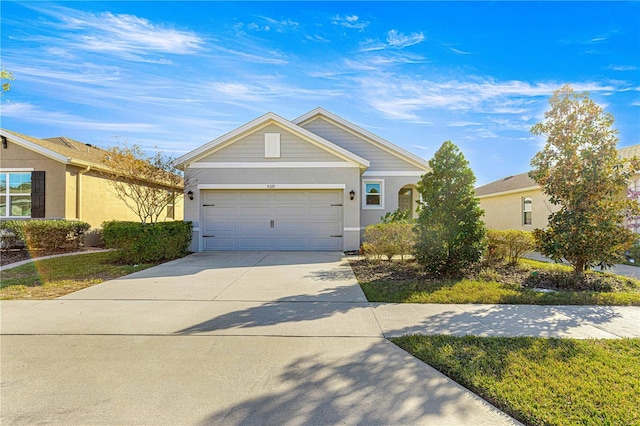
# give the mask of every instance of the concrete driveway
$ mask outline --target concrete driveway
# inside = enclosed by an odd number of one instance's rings
[[[210,254],[200,253],[50,301],[7,301],[1,303],[2,424],[312,424],[416,424],[479,425],[512,424],[516,422],[470,392],[388,342],[371,306],[367,303],[344,256],[340,253],[235,252]]]

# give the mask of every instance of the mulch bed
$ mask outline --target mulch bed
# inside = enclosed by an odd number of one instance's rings
[[[565,290],[608,291],[637,291],[633,279],[625,277],[615,277],[609,274],[591,273],[586,273],[581,282],[576,282],[569,272],[561,273],[542,269],[538,270],[502,264],[489,266],[480,264],[476,269],[467,271],[458,278],[465,278],[483,281],[496,281],[503,284],[518,286],[522,288],[534,288],[560,291]],[[359,282],[392,282],[396,283],[427,282],[441,281],[443,277],[433,277],[425,273],[422,267],[413,260],[403,262],[395,261],[383,261],[373,262],[358,256],[349,256],[349,262]]]

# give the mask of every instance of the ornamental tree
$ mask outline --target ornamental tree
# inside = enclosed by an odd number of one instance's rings
[[[173,159],[158,152],[152,156],[148,156],[138,145],[128,146],[111,147],[103,156],[103,161],[107,168],[103,173],[108,178],[117,198],[123,201],[129,209],[137,215],[142,223],[156,223],[164,213],[166,207],[170,204],[175,204],[176,197],[181,196],[184,188],[184,182],[180,173],[173,164]]]
[[[535,229],[534,234],[539,248],[543,254],[558,262],[564,259],[572,265],[576,278],[581,279],[585,270],[596,265],[610,267],[634,241],[634,234],[624,226],[627,215],[638,211],[638,204],[625,197],[629,179],[637,168],[638,159],[628,162],[619,157],[616,147],[618,142],[617,131],[613,128],[614,118],[588,97],[588,93],[577,93],[567,85],[555,92],[550,100],[550,108],[545,114],[545,120],[535,125],[530,132],[548,137],[545,146],[531,161],[532,171],[528,174],[542,189],[552,203],[561,207],[549,216],[549,225],[545,230]]]
[[[455,276],[481,259],[486,244],[485,239],[486,230],[481,218],[484,212],[480,207],[474,191],[475,177],[467,161],[456,145],[446,140],[429,162],[431,170],[423,176],[418,185],[418,191],[422,195],[416,227],[415,257],[418,262],[429,272],[436,275]]]

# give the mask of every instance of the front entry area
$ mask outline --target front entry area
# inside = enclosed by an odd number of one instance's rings
[[[202,202],[201,213],[202,250],[280,250],[339,251],[343,250],[343,190],[264,190],[202,190],[200,198]]]

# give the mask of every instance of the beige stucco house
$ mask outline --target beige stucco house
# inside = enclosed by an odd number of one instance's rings
[[[200,147],[176,160],[177,165],[185,171],[186,193],[184,217],[195,224],[191,250],[356,250],[360,247],[362,230],[368,225],[379,222],[382,215],[398,208],[415,212],[419,196],[416,190],[416,184],[429,167],[425,160],[320,107],[290,121],[272,113],[268,113]]]
[[[0,129],[1,146],[0,151],[0,219],[22,219],[35,218],[58,219],[77,219],[87,222],[94,228],[100,227],[103,222],[109,220],[124,220],[139,221],[138,217],[117,197],[107,177],[102,174],[106,167],[102,160],[106,152],[99,148],[64,137],[40,139],[4,129]],[[165,220],[183,220],[182,193],[180,188],[167,189],[176,191],[176,205],[169,206]]]
[[[537,228],[544,229],[548,224],[548,217],[551,213],[559,210],[559,206],[551,204],[539,186],[525,173],[513,176],[509,176],[476,188],[475,192],[480,201],[480,206],[485,211],[483,219],[487,227],[493,229],[505,229],[532,230]],[[623,158],[640,157],[640,144],[619,149],[619,155]],[[640,174],[636,174],[629,182],[629,189],[640,191]],[[640,217],[629,225],[640,231]],[[637,221],[639,226],[634,226]]]

